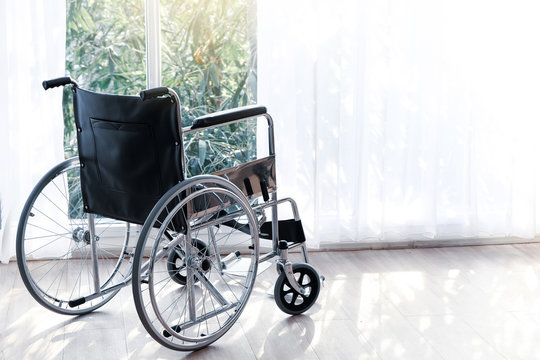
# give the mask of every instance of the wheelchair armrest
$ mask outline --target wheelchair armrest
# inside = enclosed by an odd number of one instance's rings
[[[217,112],[209,114],[196,118],[193,122],[191,129],[197,129],[214,126],[248,118],[259,116],[266,114],[267,110],[265,106],[251,105]]]

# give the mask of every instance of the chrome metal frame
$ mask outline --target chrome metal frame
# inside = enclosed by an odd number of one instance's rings
[[[305,263],[309,263],[308,252],[305,243],[301,243],[293,244],[286,249],[279,249],[278,205],[286,202],[290,203],[293,213],[294,219],[297,221],[301,220],[296,202],[291,198],[277,199],[277,188],[270,192],[270,199],[263,203],[252,207],[253,211],[260,211],[264,212],[265,209],[270,208],[272,217],[272,251],[264,255],[259,257],[259,263],[270,260],[275,257],[279,257],[276,266],[278,273],[284,268],[287,279],[293,288],[300,293],[304,294],[303,288],[295,279],[292,268],[292,264],[288,259],[288,250],[297,247],[301,247]],[[268,125],[268,156],[275,157],[275,148],[274,125],[272,117],[267,113],[254,117],[250,117],[237,119],[229,122],[193,129],[190,127],[185,127],[181,128],[181,135],[192,133],[221,126],[244,121],[260,117],[264,117]],[[178,104],[178,97],[174,91],[170,90],[170,94]],[[184,153],[182,153],[183,158],[184,160]]]
[[[256,212],[262,213],[261,218],[258,222],[260,226],[266,218],[264,212],[269,208],[271,212],[272,222],[272,251],[259,257],[257,262],[261,263],[272,259],[278,257],[276,264],[276,270],[280,273],[284,271],[288,281],[295,290],[302,294],[304,293],[304,289],[295,279],[292,268],[292,264],[288,258],[288,251],[293,248],[300,247],[303,255],[304,261],[309,264],[308,252],[305,243],[296,243],[291,245],[284,249],[280,249],[279,244],[278,205],[286,203],[290,204],[295,222],[300,220],[298,208],[296,202],[291,198],[277,199],[277,188],[269,193],[270,199],[260,204],[251,206],[254,216]],[[190,127],[183,127],[180,106],[180,101],[178,96],[174,90],[170,89],[168,94],[177,105],[178,130],[181,139],[188,134],[234,123],[255,119],[262,117],[266,119],[268,127],[268,156],[275,157],[274,123],[272,117],[267,113],[261,115],[256,117],[247,117],[238,119],[224,123],[193,129]],[[130,284],[132,279],[132,273],[127,274],[123,281],[111,287],[100,289],[99,284],[97,261],[97,257],[93,262],[95,293],[84,298],[86,302],[110,292],[115,291]],[[185,152],[183,143],[179,143],[181,156],[181,164],[183,171],[183,180],[187,179]],[[89,231],[93,234],[93,215],[89,213],[88,218],[91,225]],[[172,240],[168,247],[173,247],[182,240],[178,238]],[[95,244],[94,236],[91,235],[92,253],[94,256]],[[149,268],[148,262],[143,265],[142,270],[144,272]],[[192,276],[188,275],[188,284],[193,281]]]

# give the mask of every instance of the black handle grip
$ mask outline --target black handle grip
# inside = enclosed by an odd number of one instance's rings
[[[158,87],[150,89],[144,90],[140,92],[140,96],[143,101],[150,99],[155,98],[169,94],[169,88],[165,87]]]
[[[69,77],[63,77],[59,78],[43,81],[42,85],[45,90],[46,90],[60,86],[64,86],[70,84],[75,84],[75,82]]]

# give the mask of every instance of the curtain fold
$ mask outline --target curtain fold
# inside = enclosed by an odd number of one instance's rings
[[[34,185],[52,166],[63,159],[63,136],[62,89],[55,89],[45,92],[41,86],[42,81],[51,78],[63,76],[65,72],[65,22],[66,12],[65,1],[61,0],[41,1],[4,1],[0,3],[0,78],[2,82],[0,89],[0,262],[7,263],[15,254],[15,239],[19,217],[25,201]]]
[[[279,197],[292,196],[297,200],[311,246],[316,247],[326,243],[465,239],[517,237],[531,239],[539,233],[537,168],[540,161],[538,146],[540,111],[537,104],[540,94],[540,46],[536,38],[540,32],[539,5],[532,1],[501,2],[483,1],[345,1],[263,1],[258,2],[258,102],[267,106],[275,121]]]

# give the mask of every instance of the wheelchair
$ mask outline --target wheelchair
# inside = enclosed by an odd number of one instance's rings
[[[75,315],[90,313],[107,303],[124,287],[131,285],[137,313],[147,332],[159,343],[174,350],[191,351],[208,346],[226,333],[240,316],[252,291],[260,263],[275,259],[278,276],[274,288],[274,298],[278,307],[287,314],[296,315],[307,311],[316,301],[324,278],[309,264],[305,237],[296,204],[292,198],[277,199],[273,121],[264,106],[248,106],[198,117],[190,127],[183,127],[178,96],[172,89],[162,87],[140,91],[140,96],[111,95],[84,90],[69,76],[42,82],[45,89],[62,86],[71,86],[77,138],[78,156],[64,161],[52,168],[36,185],[26,202],[19,221],[16,243],[18,268],[26,288],[39,304],[57,313]],[[265,118],[268,126],[268,156],[212,173],[187,177],[184,143],[184,135],[260,118]],[[288,258],[288,250],[300,247],[305,262],[292,264]],[[290,205],[293,219],[278,220],[278,205]],[[271,241],[269,253],[260,256],[259,243],[261,239]]]

